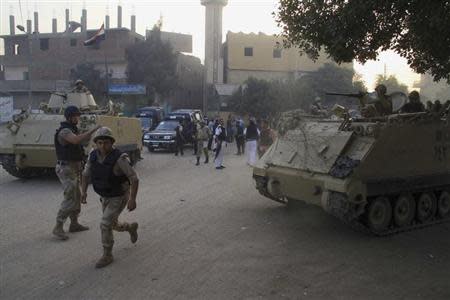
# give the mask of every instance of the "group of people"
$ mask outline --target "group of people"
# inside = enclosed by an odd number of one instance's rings
[[[262,120],[258,123],[254,118],[250,118],[247,127],[241,118],[235,118],[230,115],[226,124],[223,119],[219,117],[212,119],[207,122],[205,120],[195,123],[195,129],[193,132],[193,149],[197,160],[195,165],[200,166],[201,156],[205,157],[204,164],[209,162],[210,151],[212,151],[214,158],[214,167],[219,170],[226,168],[223,164],[224,154],[224,147],[235,142],[237,150],[236,155],[242,155],[247,153],[247,163],[251,166],[255,165],[258,157],[261,157],[274,141],[276,137],[275,131],[271,129],[267,120]],[[176,128],[177,141],[176,144],[184,144],[181,125]],[[176,150],[174,155],[178,155],[178,150]],[[176,149],[181,148],[176,145]]]
[[[73,233],[89,230],[89,228],[79,223],[78,218],[82,203],[86,203],[88,185],[92,184],[95,192],[99,195],[102,206],[101,229],[101,239],[103,247],[103,254],[96,264],[97,268],[105,267],[113,262],[112,250],[114,243],[113,230],[120,232],[129,232],[131,243],[136,243],[138,236],[137,231],[139,223],[120,223],[117,219],[126,206],[130,212],[136,208],[136,198],[139,184],[139,180],[127,154],[122,152],[114,147],[115,139],[111,130],[107,127],[98,126],[87,132],[81,134],[77,127],[81,113],[76,106],[68,106],[65,110],[64,114],[66,121],[61,123],[54,136],[54,141],[57,159],[55,170],[64,190],[64,197],[56,218],[56,224],[52,232],[55,237],[61,240],[65,240],[69,238],[64,229],[64,224],[68,218],[70,219],[69,232]],[[92,136],[96,147],[90,153],[85,164],[83,145],[88,143]]]

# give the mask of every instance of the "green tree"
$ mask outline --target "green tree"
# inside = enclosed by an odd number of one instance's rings
[[[341,97],[327,96],[325,92],[354,93],[367,90],[364,85],[355,74],[353,69],[340,67],[334,64],[326,64],[315,72],[304,75],[296,79],[290,78],[286,80],[268,81],[253,78],[249,78],[241,88],[237,92],[233,94],[228,103],[231,110],[241,113],[248,113],[257,117],[271,117],[278,112],[300,108],[308,110],[311,103],[319,96],[322,100],[323,104],[330,106],[337,102],[347,106],[353,104],[352,99]]]
[[[444,79],[450,82],[450,1],[442,1],[399,0],[395,1],[370,0],[280,0],[279,10],[276,14],[276,19],[283,32],[287,46],[297,46],[310,57],[314,59],[318,59],[321,49],[338,63],[349,62],[355,59],[363,63],[376,58],[380,51],[391,49],[407,59],[409,66],[418,73],[430,72],[435,80]]]
[[[90,63],[81,63],[72,68],[70,72],[70,79],[74,82],[78,79],[83,80],[84,84],[89,90],[92,94],[98,103],[102,103],[105,99],[106,91],[106,86],[105,73],[95,69],[94,64]]]
[[[280,107],[276,105],[277,99],[272,91],[274,91],[271,83],[267,81],[254,78],[249,78],[241,88],[230,97],[229,102],[229,107],[233,110],[240,113],[246,113],[259,118],[265,118],[273,116],[277,111],[278,113]]]
[[[168,96],[173,89],[177,86],[176,67],[177,69],[177,55],[169,43],[161,41],[160,28],[155,26],[147,39],[143,42],[139,42],[126,49],[127,69],[128,82],[132,83],[145,84],[147,88],[147,94],[152,98],[156,99],[162,96]]]
[[[408,87],[402,83],[398,82],[397,78],[393,75],[388,76],[390,77],[384,77],[386,76],[379,74],[381,75],[377,75],[376,80],[376,85],[383,84],[386,86],[388,93],[397,92],[397,91],[402,92],[406,94],[408,93]]]

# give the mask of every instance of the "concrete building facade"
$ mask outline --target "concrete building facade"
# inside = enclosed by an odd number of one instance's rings
[[[226,36],[226,40],[224,44],[224,56],[225,60],[224,77],[226,83],[234,85],[243,83],[250,77],[254,77],[258,79],[271,80],[284,79],[290,77],[300,77],[306,74],[316,71],[326,63],[333,63],[322,54],[315,63],[305,55],[300,55],[298,48],[284,48],[282,38],[262,33],[255,34],[253,33],[248,34],[228,32]],[[344,67],[353,68],[353,64],[343,64]]]
[[[107,60],[110,83],[127,83],[126,69],[127,68],[126,51],[127,47],[139,42],[145,41],[145,37],[134,31],[123,27],[105,29],[105,39],[95,46],[84,46],[83,42],[96,33],[97,29],[78,32],[70,32],[67,18],[65,32],[58,32],[54,27],[51,33],[40,33],[37,28],[31,33],[16,34],[13,16],[10,21],[12,27],[10,35],[0,36],[4,42],[4,55],[0,55],[0,91],[13,95],[15,108],[22,108],[30,106],[34,108],[38,108],[40,103],[48,101],[51,92],[69,89],[72,83],[70,75],[72,70],[80,63],[93,63],[95,68],[104,74]],[[175,52],[192,52],[192,35],[167,32],[161,32],[161,38],[171,44]],[[190,90],[177,89],[174,93],[178,97],[171,97],[175,100],[180,97],[187,101],[200,90],[200,96],[194,96],[201,99],[202,77],[195,82],[184,83],[185,87],[193,88]],[[189,59],[180,54],[178,70],[195,70],[196,75],[201,68],[200,74],[202,75],[203,68],[199,59]],[[81,25],[85,24],[88,12],[84,12]],[[27,93],[31,88],[31,104]],[[186,78],[185,71],[181,77]],[[86,84],[89,89],[89,83]]]

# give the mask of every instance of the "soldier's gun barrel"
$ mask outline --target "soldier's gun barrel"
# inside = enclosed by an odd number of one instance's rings
[[[332,93],[328,92],[324,94],[326,94],[326,95],[343,96],[355,98],[360,98],[364,97],[365,94],[361,92],[359,93]]]

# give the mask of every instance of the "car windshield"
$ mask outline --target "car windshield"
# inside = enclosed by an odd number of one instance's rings
[[[175,130],[175,129],[178,124],[178,122],[168,121],[163,121],[157,126],[156,130],[164,130],[171,131]]]

